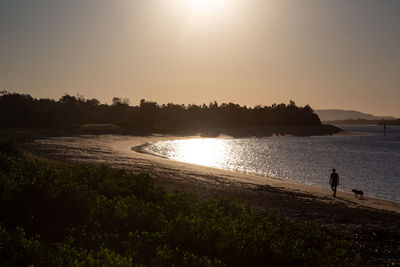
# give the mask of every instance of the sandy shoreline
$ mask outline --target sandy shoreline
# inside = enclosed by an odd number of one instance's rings
[[[155,180],[157,185],[161,186],[170,192],[178,190],[193,192],[205,198],[230,197],[258,209],[271,209],[291,218],[317,222],[334,228],[347,229],[353,229],[375,227],[393,227],[400,222],[400,203],[368,196],[361,198],[355,198],[353,193],[338,191],[337,197],[333,198],[331,190],[272,178],[223,170],[180,162],[132,150],[131,148],[147,143],[153,143],[159,141],[193,138],[195,137],[165,136],[127,136],[111,135],[91,136],[84,136],[53,138],[35,141],[28,147],[35,152],[48,157],[53,157],[75,162],[94,164],[104,164],[129,170],[135,173],[148,172]]]
[[[395,212],[400,214],[400,203],[371,196],[366,196],[363,198],[355,198],[354,193],[348,192],[338,191],[337,198],[332,198],[332,191],[329,189],[313,186],[306,185],[284,180],[262,176],[251,174],[229,171],[209,167],[187,163],[183,163],[168,159],[151,155],[142,149],[146,144],[161,141],[182,139],[182,137],[170,136],[151,136],[144,144],[141,139],[135,141],[135,143],[132,148],[132,151],[136,154],[135,157],[142,157],[150,160],[157,161],[166,165],[188,165],[187,168],[195,169],[195,170],[213,175],[220,175],[220,176],[233,181],[243,183],[248,183],[249,185],[262,186],[264,185],[294,192],[300,192],[314,196],[325,202],[329,203],[333,201],[336,203],[343,203],[349,207],[378,209]],[[114,149],[124,152],[126,145],[123,143],[116,143],[117,145]],[[185,139],[196,138],[202,138],[198,136],[194,136],[190,137],[184,137]],[[145,155],[150,155],[150,158]]]

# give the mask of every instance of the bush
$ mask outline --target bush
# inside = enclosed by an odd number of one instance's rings
[[[87,265],[91,266],[106,265],[148,265],[161,266],[165,265],[218,266],[367,266],[368,262],[353,239],[341,232],[319,228],[311,224],[297,223],[274,214],[246,209],[234,202],[227,199],[204,201],[194,195],[181,193],[168,194],[155,186],[148,174],[132,175],[122,170],[114,170],[104,166],[94,167],[55,163],[30,158],[20,154],[0,153],[0,265]]]
[[[12,138],[8,137],[4,137],[0,136],[0,152],[3,152],[8,154],[12,154],[16,155],[20,153],[20,151],[18,148],[16,141]]]

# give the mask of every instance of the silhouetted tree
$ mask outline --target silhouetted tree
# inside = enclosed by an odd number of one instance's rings
[[[283,103],[266,106],[258,105],[252,108],[232,103],[226,103],[218,104],[216,101],[200,105],[193,104],[187,105],[179,105],[171,103],[160,105],[156,102],[141,100],[138,106],[130,106],[128,98],[113,97],[111,105],[102,104],[96,99],[85,99],[82,95],[72,96],[66,93],[57,101],[50,99],[35,99],[28,95],[0,91],[0,119],[1,127],[76,127],[77,125],[86,124],[111,123],[127,129],[133,129],[144,131],[166,133],[174,133],[184,131],[195,131],[215,127],[227,127],[231,128],[277,126],[302,126],[321,125],[320,120],[309,105],[298,107],[292,99],[287,106]]]

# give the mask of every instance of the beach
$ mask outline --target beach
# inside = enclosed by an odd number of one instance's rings
[[[169,192],[182,191],[194,193],[206,199],[225,197],[231,198],[256,209],[268,209],[279,213],[292,219],[311,222],[332,228],[344,230],[351,230],[392,229],[398,226],[400,219],[400,203],[373,197],[367,195],[362,198],[356,198],[352,192],[343,192],[339,190],[335,199],[332,195],[332,191],[329,189],[305,185],[272,178],[243,173],[228,171],[175,161],[146,153],[142,149],[145,144],[166,140],[172,140],[192,138],[200,138],[196,136],[187,137],[164,135],[140,136],[108,135],[95,136],[91,135],[51,138],[36,141],[27,145],[28,149],[35,153],[46,157],[60,159],[78,163],[91,164],[103,164],[116,168],[122,168],[135,173],[149,173],[157,185]]]

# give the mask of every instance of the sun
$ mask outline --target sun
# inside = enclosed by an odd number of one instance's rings
[[[204,33],[208,34],[208,33],[230,26],[232,20],[237,18],[240,10],[239,4],[239,0],[170,0],[173,2],[169,2],[168,6],[176,18],[182,19],[180,36],[178,38],[182,43],[194,36],[200,36]]]
[[[210,12],[219,10],[222,8],[225,1],[223,0],[188,0],[190,7],[193,11],[204,12]]]
[[[186,3],[189,10],[192,16],[196,16],[205,17],[218,14],[225,12],[228,7],[228,4],[229,0],[186,0]]]

